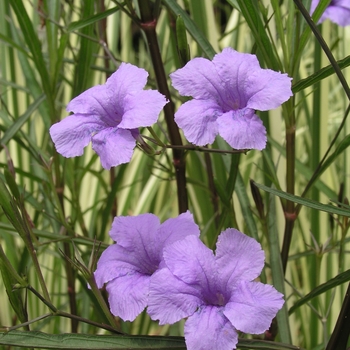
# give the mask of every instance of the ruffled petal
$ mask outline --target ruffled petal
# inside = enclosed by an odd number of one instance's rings
[[[97,268],[94,274],[98,288],[102,288],[104,284],[116,278],[131,274],[138,273],[146,275],[150,275],[152,270],[154,267],[147,259],[145,260],[143,255],[134,250],[129,250],[117,244],[113,244],[106,249],[102,254],[97,264]]]
[[[210,60],[203,58],[195,58],[190,61],[182,68],[177,70],[170,75],[173,87],[179,91],[180,95],[185,96],[191,96],[196,99],[211,100],[220,105],[222,97],[221,96],[223,88],[222,84],[213,64]]]
[[[117,71],[112,74],[107,80],[106,85],[108,89],[112,92],[116,101],[123,101],[128,94],[132,94],[139,91],[143,89],[147,83],[148,73],[147,71],[143,69],[128,63],[122,62]]]
[[[112,314],[121,318],[125,321],[133,321],[143,310],[147,305],[150,277],[142,274],[135,273],[130,275],[126,275],[115,279],[107,284],[106,289],[109,294],[108,300]]]
[[[232,294],[229,302],[225,306],[224,314],[231,322],[236,329],[246,333],[256,334],[260,334],[269,328],[272,320],[284,304],[283,295],[276,290],[273,286],[256,282],[242,282],[235,290]]]
[[[105,126],[99,119],[94,116],[88,116],[76,114],[67,117],[52,126],[49,131],[58,153],[59,153],[65,157],[71,157],[80,156],[83,154],[83,150],[89,143],[93,133],[102,130]]]
[[[207,144],[211,144],[214,142],[215,138],[218,133],[217,118],[221,116],[222,112],[219,106],[210,100],[191,100],[182,105],[175,114],[175,121],[179,127],[183,130],[184,134],[188,141],[196,145],[203,146]]]
[[[250,75],[257,71],[261,70],[259,63],[255,55],[237,52],[231,48],[225,48],[222,52],[214,56],[213,61],[218,75],[224,87],[222,95],[222,99],[224,102],[223,106],[225,111],[241,109],[246,107],[248,100],[250,96],[246,89],[246,85]]]
[[[289,99],[293,94],[291,88],[291,84],[292,78],[285,74],[268,69],[261,69],[251,73],[248,78],[245,87],[246,95],[250,97],[247,102],[247,108],[263,111],[274,109],[278,107]]]
[[[147,311],[153,320],[159,320],[160,325],[167,324],[172,324],[180,320],[193,314],[199,305],[203,303],[200,296],[200,291],[196,288],[190,286],[177,278],[166,268],[159,270],[151,276],[150,283],[148,303],[148,307]]]
[[[157,269],[161,258],[161,252],[157,251],[153,246],[155,244],[158,248],[158,229],[160,225],[159,219],[156,215],[147,213],[136,216],[120,216],[115,218],[114,220],[109,234],[113,240],[117,241],[119,246],[120,245],[125,248],[144,266],[144,270],[151,274]]]
[[[186,320],[184,331],[186,344],[188,350],[229,350],[236,349],[236,345],[238,341],[238,335],[235,329],[226,317],[222,314],[222,308],[213,306],[206,306],[201,308]]]
[[[219,235],[216,247],[216,258],[219,274],[223,280],[227,285],[234,286],[241,281],[251,281],[259,276],[264,266],[265,255],[259,243],[254,239],[233,228],[228,228]]]
[[[157,121],[159,114],[164,106],[167,102],[166,98],[156,90],[143,90],[134,94],[126,96],[123,102],[124,112],[121,123],[118,126],[119,128],[128,129],[151,126],[153,124]]]
[[[266,135],[266,130],[260,118],[254,114],[253,110],[247,109],[228,112],[222,115],[217,121],[220,136],[234,149],[254,149],[261,150],[265,148],[267,140]]]
[[[96,134],[92,137],[92,147],[96,153],[100,156],[101,162],[103,168],[108,170],[112,167],[114,167],[124,163],[127,163],[131,160],[136,143],[135,139],[132,135],[132,130],[125,130],[117,128],[109,128],[101,131]]]
[[[217,267],[213,252],[209,248],[204,245],[198,237],[191,235],[180,241],[177,241],[164,249],[164,260],[166,265],[173,274],[184,282],[199,289],[205,299],[209,302],[215,302],[219,287],[217,276]]]
[[[97,85],[85,91],[70,101],[66,108],[68,112],[74,112],[74,114],[79,114],[97,119],[107,127],[116,127],[120,123],[123,112],[122,104],[119,103],[112,91],[108,89],[106,85]]]
[[[150,249],[154,250],[154,255],[159,254],[160,261],[163,256],[163,248],[177,241],[185,238],[190,235],[198,237],[200,236],[200,231],[198,225],[194,221],[193,215],[188,211],[181,214],[175,218],[171,218],[162,223],[159,228],[155,243],[150,246]]]

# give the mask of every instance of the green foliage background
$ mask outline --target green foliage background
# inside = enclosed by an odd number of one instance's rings
[[[3,209],[0,214],[0,301],[0,344],[32,348],[75,348],[184,349],[183,339],[168,336],[183,336],[183,323],[160,327],[144,313],[134,322],[112,321],[87,285],[86,272],[78,263],[90,264],[112,240],[107,236],[114,215],[136,215],[147,212],[156,213],[162,221],[178,215],[177,190],[171,151],[154,146],[156,154],[150,156],[137,149],[130,163],[108,171],[102,169],[99,159],[89,146],[82,157],[66,159],[56,153],[48,133],[50,126],[66,116],[65,106],[74,97],[91,86],[102,83],[124,61],[146,69],[150,74],[148,88],[157,88],[155,74],[143,31],[131,17],[139,17],[140,10],[138,1],[78,0],[2,0],[0,4],[0,116],[1,170],[0,203]],[[317,27],[327,46],[322,48],[300,11],[299,3],[309,8],[311,0],[271,0],[143,0],[151,3],[158,16],[156,29],[162,60],[167,76],[182,65],[178,52],[175,25],[178,14],[184,21],[191,58],[198,56],[211,58],[225,47],[256,54],[262,67],[288,73],[293,79],[294,97],[277,110],[259,113],[268,131],[268,146],[263,152],[249,151],[245,155],[186,151],[189,207],[201,229],[203,240],[214,249],[217,235],[226,227],[236,227],[261,243],[266,253],[266,266],[261,276],[262,282],[272,284],[285,294],[286,304],[277,317],[279,331],[275,343],[265,343],[262,336],[241,335],[239,348],[260,349],[326,349],[345,299],[350,274],[348,270],[349,186],[349,123],[346,119],[350,94],[346,81],[349,77],[350,53],[350,27],[342,28],[328,21]],[[169,337],[119,337],[100,338],[91,335],[110,334],[101,323],[130,335],[157,335]],[[163,142],[166,126],[163,113],[154,129]],[[322,0],[314,16],[315,23],[330,1]],[[212,148],[231,151],[226,143],[218,137]],[[185,100],[170,87],[173,100],[177,107]],[[290,250],[282,246],[289,234],[291,238]],[[34,333],[29,336],[18,331],[40,331],[50,334]],[[338,345],[345,349],[348,331]],[[330,62],[325,52],[334,56],[335,62]],[[151,137],[147,129],[142,133]],[[79,335],[61,335],[73,332]]]

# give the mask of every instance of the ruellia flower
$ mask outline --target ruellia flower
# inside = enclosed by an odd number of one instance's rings
[[[164,267],[163,251],[166,246],[191,235],[198,237],[200,232],[198,227],[194,222],[191,212],[186,212],[175,218],[171,218],[160,224],[158,217],[152,214],[143,214],[133,217],[115,217],[109,236],[117,243],[110,246],[103,252],[99,260],[94,274],[97,285],[101,289],[105,283],[109,297],[110,311],[124,320],[133,321],[143,310],[147,306],[148,300],[149,286],[155,272]]]
[[[117,71],[111,75],[104,85],[99,85],[92,87],[73,99],[67,106],[67,111],[75,113],[50,127],[50,134],[58,153],[66,157],[82,156],[84,148],[91,142],[94,150],[100,157],[103,168],[107,169],[124,163],[128,163],[131,159],[139,132],[138,128],[150,126],[157,121],[159,113],[167,102],[165,97],[156,90],[143,90],[147,81],[148,74],[145,70],[128,63],[122,63]]]
[[[153,320],[159,319],[160,324],[174,323],[188,316],[184,331],[186,343],[188,350],[230,350],[236,347],[238,340],[238,331],[246,333],[260,334],[268,329],[277,312],[284,304],[283,295],[277,291],[272,286],[253,281],[260,275],[264,264],[264,253],[259,243],[235,229],[227,229],[219,235],[215,254],[204,245],[197,236],[190,236],[164,248],[164,267],[156,272],[151,279],[148,312]]]
[[[326,18],[337,24],[341,26],[345,26],[350,25],[350,0],[332,0],[320,18],[319,23],[322,23]],[[320,1],[321,0],[312,0],[310,11],[312,15],[315,10]]]
[[[266,130],[260,118],[255,114],[255,110],[264,111],[276,108],[292,96],[291,85],[291,78],[284,74],[267,69],[261,69],[256,56],[251,54],[239,53],[231,48],[227,48],[215,56],[212,61],[204,58],[195,58],[190,61],[182,68],[170,74],[173,86],[179,91],[180,95],[193,97],[193,99],[184,103],[175,114],[175,120],[189,142],[201,146],[213,143],[218,133],[233,149],[255,149],[262,150],[266,144]]]

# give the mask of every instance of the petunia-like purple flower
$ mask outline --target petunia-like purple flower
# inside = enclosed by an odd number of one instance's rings
[[[104,85],[99,85],[92,87],[73,99],[67,106],[67,111],[75,113],[50,127],[50,134],[58,152],[66,157],[73,157],[82,155],[85,148],[91,140],[93,149],[100,157],[103,168],[107,169],[130,161],[136,144],[136,139],[139,134],[138,128],[150,126],[157,121],[158,116],[163,107],[167,102],[165,97],[156,90],[143,90],[147,81],[148,74],[145,70],[128,63],[122,63],[117,71],[111,75]]]
[[[240,53],[231,48],[227,48],[215,56],[212,61],[204,58],[195,58],[190,61],[182,68],[170,74],[173,86],[184,96],[192,96],[193,99],[183,104],[175,114],[175,120],[178,125],[182,129],[187,140],[194,144],[201,146],[213,143],[218,133],[233,149],[255,149],[262,150],[266,144],[266,130],[260,118],[255,114],[255,110],[265,111],[276,108],[292,96],[291,85],[291,80],[288,76],[268,69],[262,69],[255,55]]]
[[[149,286],[155,272],[164,267],[163,250],[166,246],[191,235],[198,237],[200,232],[198,227],[194,222],[192,214],[188,211],[175,218],[171,218],[160,224],[158,217],[152,214],[143,214],[133,217],[116,217],[109,234],[118,243],[108,247],[102,254],[97,265],[97,269],[94,274],[97,285],[100,289],[107,282],[106,288],[109,294],[109,301],[111,312],[125,320],[133,321],[143,310],[147,306],[148,300]]]
[[[332,0],[322,15],[318,23],[322,23],[325,19],[329,19],[333,22],[341,26],[345,26],[350,25],[350,0]],[[312,0],[310,11],[312,15],[315,10],[320,1],[321,0]]]
[[[159,319],[160,324],[173,323],[188,316],[184,330],[186,343],[188,350],[230,350],[235,347],[238,341],[238,330],[247,333],[259,334],[268,329],[274,316],[284,303],[283,295],[275,290],[273,286],[252,281],[259,276],[264,265],[264,254],[259,243],[235,229],[227,229],[219,235],[215,256],[196,236],[190,236],[169,246],[164,249],[164,257],[165,267],[154,274],[151,280],[148,311],[152,319]]]

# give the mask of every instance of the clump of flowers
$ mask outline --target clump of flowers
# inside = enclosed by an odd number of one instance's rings
[[[101,289],[106,282],[106,288],[109,294],[109,301],[111,312],[125,320],[133,321],[143,310],[148,303],[149,286],[155,272],[164,267],[163,251],[166,246],[191,235],[198,237],[200,233],[198,227],[194,222],[191,212],[186,212],[175,218],[171,218],[160,224],[158,217],[152,214],[143,214],[133,217],[116,217],[113,222],[112,227],[109,233],[112,239],[117,242],[106,249],[97,263],[97,269],[94,273],[97,285]]]
[[[130,161],[136,144],[136,140],[139,135],[138,127],[148,127],[155,123],[161,110],[167,102],[165,97],[156,90],[143,90],[147,81],[148,74],[145,70],[128,63],[122,63],[117,71],[111,75],[104,85],[97,85],[85,91],[71,101],[67,106],[67,111],[75,113],[50,127],[50,134],[58,152],[66,157],[81,156],[85,147],[91,142],[94,150],[100,157],[103,168],[108,169]]]
[[[190,61],[182,68],[171,74],[172,85],[179,91],[180,95],[193,97],[193,99],[183,104],[175,114],[175,121],[183,131],[185,136],[191,143],[201,146],[213,143],[218,134],[232,147],[236,149],[264,149],[266,145],[266,130],[260,118],[255,114],[255,110],[265,111],[276,108],[292,96],[291,85],[291,78],[284,74],[267,69],[262,70],[255,55],[240,53],[231,48],[227,48],[215,56],[212,61],[204,58],[195,58]]]
[[[268,329],[277,312],[284,304],[283,295],[276,291],[274,287],[254,281],[260,274],[264,265],[264,253],[259,243],[235,229],[227,229],[219,235],[215,254],[201,242],[197,225],[193,221],[192,215],[188,212],[174,219],[169,219],[160,226],[158,220],[153,214],[145,214],[130,218],[125,217],[115,218],[111,232],[111,237],[119,242],[109,248],[101,255],[95,275],[99,287],[106,283],[112,313],[126,320],[132,320],[148,305],[148,312],[152,319],[159,320],[161,324],[174,323],[188,316],[184,330],[187,349],[192,350],[230,350],[236,347],[238,340],[238,330],[247,333],[259,334]]]
[[[332,0],[320,18],[319,23],[321,23],[325,20],[328,19],[337,24],[341,26],[345,26],[350,25],[350,0]],[[310,11],[311,14],[313,14],[316,8],[320,1],[321,0],[312,0]]]

